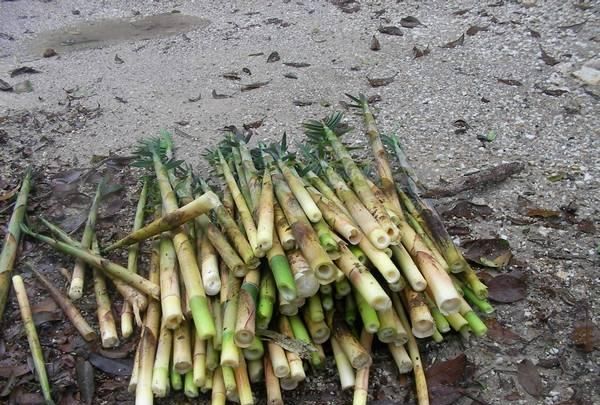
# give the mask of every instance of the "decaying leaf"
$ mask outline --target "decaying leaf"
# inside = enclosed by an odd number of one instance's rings
[[[0,202],[6,201],[11,199],[16,195],[20,188],[20,185],[17,185],[16,187],[11,190],[1,192],[0,195]]]
[[[202,99],[200,98],[202,98],[200,93],[199,92],[198,96],[194,97],[188,97],[188,101],[191,102],[196,102],[200,100]]]
[[[307,106],[309,106],[313,104],[313,102],[312,101],[304,100],[294,100],[293,103],[296,106],[302,107]]]
[[[17,68],[10,71],[10,76],[11,78],[19,75],[26,74],[33,74],[42,73],[42,72],[34,68],[27,66],[24,66]]]
[[[383,34],[395,36],[403,36],[403,33],[399,27],[395,26],[380,26],[378,29],[379,32]]]
[[[0,80],[0,91],[12,91],[13,89],[12,85],[11,85],[5,81],[1,79]]]
[[[590,318],[586,316],[586,319],[575,322],[573,332],[572,330],[571,338],[574,344],[580,347],[585,353],[591,353],[596,348],[600,346],[600,331]]]
[[[518,213],[522,215],[531,217],[546,218],[553,218],[560,217],[561,213],[560,211],[543,208],[536,206],[534,202],[527,198],[521,195],[520,194],[517,198]]]
[[[464,15],[470,11],[472,9],[463,9],[456,11],[452,13],[453,15],[460,16]]]
[[[546,88],[542,90],[542,93],[555,97],[558,97],[566,93],[568,93],[568,90],[562,89],[554,89]]]
[[[466,31],[466,35],[470,36],[474,36],[475,35],[479,32],[486,31],[490,30],[489,29],[487,26],[472,26]]]
[[[462,119],[459,119],[454,121],[452,125],[456,128],[455,133],[458,134],[465,133],[470,127],[470,126],[466,121]]]
[[[465,200],[459,200],[450,208],[444,211],[441,215],[445,218],[453,218],[451,217],[471,219],[478,217],[487,217],[492,215],[493,211],[488,205],[482,204],[476,204],[472,202]]]
[[[488,296],[490,300],[502,303],[512,303],[524,299],[526,296],[527,288],[524,281],[516,277],[507,274],[503,274],[493,278],[486,283],[488,287]]]
[[[298,68],[310,67],[311,65],[311,64],[303,62],[284,62],[283,64],[287,66]]]
[[[576,32],[579,32],[587,22],[587,20],[584,21],[579,23],[577,23],[566,25],[558,26],[559,29],[566,30],[572,30]]]
[[[420,22],[416,17],[410,16],[406,16],[408,17],[403,17],[400,21],[401,26],[407,28],[414,28],[418,26],[426,26]]]
[[[440,47],[443,48],[447,48],[451,49],[456,47],[458,46],[462,46],[464,43],[464,39],[465,37],[464,32],[459,38],[453,41],[451,41]]]
[[[517,369],[517,377],[520,384],[526,392],[535,397],[541,397],[543,393],[543,383],[541,377],[537,368],[530,359],[524,359],[518,364]]]
[[[368,82],[371,87],[378,87],[385,86],[391,84],[394,80],[397,74],[397,72],[395,75],[390,77],[384,78],[371,78],[367,77]]]
[[[130,376],[133,365],[131,360],[122,360],[110,359],[102,356],[96,353],[91,352],[89,356],[88,360],[94,367],[108,374],[119,376]]]
[[[544,62],[546,65],[553,66],[561,62],[551,56],[543,49],[541,45],[540,44],[541,58]]]
[[[440,405],[448,405],[453,403],[462,396],[462,391],[457,385],[464,380],[465,376],[467,361],[465,354],[461,353],[457,357],[444,361],[435,363],[426,370],[426,376],[431,404]]]
[[[521,340],[520,336],[500,323],[494,318],[489,318],[485,320],[485,323],[488,328],[487,336],[498,343],[506,345],[510,345],[515,343]]]
[[[522,82],[521,82],[518,80],[513,79],[509,79],[497,78],[497,81],[500,83],[512,86],[522,86]]]
[[[227,72],[222,75],[223,78],[230,80],[241,80],[241,78],[237,72]]]
[[[296,74],[292,73],[285,73],[283,76],[290,79],[298,79],[298,76]]]
[[[302,358],[306,359],[310,358],[311,354],[317,350],[313,345],[294,338],[289,337],[280,333],[271,330],[263,329],[257,330],[257,335],[259,335],[262,340],[270,341],[280,346],[286,350],[293,352],[297,354]]]
[[[241,91],[243,92],[252,90],[257,89],[266,85],[270,83],[270,81],[267,81],[263,82],[257,82],[241,86]]]
[[[431,51],[428,45],[426,48],[421,48],[416,45],[413,47],[414,59],[419,58],[427,55],[430,54]]]
[[[528,30],[530,34],[533,38],[539,39],[541,38],[541,34],[537,31],[534,30],[530,28],[528,28]]]
[[[370,44],[370,49],[374,51],[377,51],[381,49],[381,45],[379,41],[375,35],[373,35]]]
[[[243,124],[243,128],[246,130],[252,129],[256,129],[262,126],[263,122],[265,118],[264,117],[260,119],[246,124]]]
[[[280,60],[280,56],[278,52],[276,51],[274,51],[270,53],[267,59],[267,63],[272,63],[276,62]]]
[[[466,258],[471,261],[488,267],[501,268],[507,265],[512,256],[509,242],[507,240],[499,238],[493,238],[489,239],[478,239],[464,244],[466,248],[465,255]]]
[[[231,98],[232,96],[224,94],[218,94],[213,88],[212,93],[212,98],[215,99],[220,99]]]
[[[91,364],[87,361],[80,357],[78,357],[76,363],[76,369],[77,381],[79,389],[81,400],[84,404],[88,405],[92,403],[94,397],[95,387],[94,370]]]

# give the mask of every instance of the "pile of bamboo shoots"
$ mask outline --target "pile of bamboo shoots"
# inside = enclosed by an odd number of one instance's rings
[[[75,240],[46,219],[40,218],[50,237],[21,224],[30,180],[26,176],[0,261],[0,304],[5,303],[16,249],[21,232],[75,258],[68,298],[41,274],[31,269],[87,341],[96,340],[96,334],[73,304],[86,292],[85,273],[90,270],[97,303],[99,334],[103,347],[113,347],[134,335],[137,326],[140,335],[129,387],[138,404],[153,404],[153,399],[181,389],[188,398],[210,393],[212,404],[231,402],[249,405],[255,402],[250,383],[265,383],[268,404],[282,404],[282,390],[293,390],[311,373],[317,373],[326,363],[326,353],[332,353],[343,390],[354,390],[353,404],[366,404],[373,338],[386,345],[401,373],[414,373],[418,402],[425,405],[429,399],[417,341],[428,338],[442,343],[445,333],[454,330],[464,337],[485,335],[486,327],[473,308],[488,314],[494,310],[486,299],[488,292],[452,241],[431,202],[420,198],[421,186],[396,137],[381,137],[366,99],[351,97],[362,117],[374,158],[374,176],[368,176],[340,139],[342,114],[305,122],[306,149],[302,159],[288,152],[285,137],[281,144],[249,146],[248,140],[229,134],[208,157],[216,175],[209,181],[174,161],[172,140],[166,133],[139,146],[137,165],[148,169],[141,191],[131,234],[101,248],[96,237],[96,217],[106,185],[100,182],[80,241]],[[112,282],[123,299],[120,323],[115,319],[106,285]],[[128,249],[127,267],[108,260],[109,253],[118,249]],[[139,259],[144,241],[150,256],[147,275]],[[399,165],[395,178],[385,145],[389,147]],[[22,297],[21,279],[15,287]]]

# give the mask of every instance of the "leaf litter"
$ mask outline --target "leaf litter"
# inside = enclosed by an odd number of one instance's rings
[[[526,392],[533,396],[537,398],[543,396],[543,383],[541,377],[537,368],[530,359],[524,359],[518,364],[517,369],[517,377],[520,384]]]
[[[493,278],[486,283],[488,287],[488,296],[490,300],[502,303],[511,303],[525,299],[527,292],[527,288],[524,281],[508,274],[503,274]]]
[[[509,262],[512,256],[509,242],[507,240],[499,238],[492,238],[490,239],[479,239],[465,243],[465,258],[478,264],[488,267],[501,268],[506,266]]]
[[[379,32],[386,35],[395,36],[403,36],[403,32],[402,31],[399,27],[395,26],[380,26],[378,29]]]
[[[407,28],[411,29],[420,26],[426,27],[426,25],[425,25],[419,21],[416,17],[412,16],[409,16],[401,18],[400,23],[401,26]]]

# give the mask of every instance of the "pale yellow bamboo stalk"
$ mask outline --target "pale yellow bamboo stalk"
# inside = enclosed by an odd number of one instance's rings
[[[275,199],[273,204],[274,208],[274,222],[281,245],[285,251],[290,250],[296,248],[296,241],[292,232],[290,226],[286,217],[278,202]]]
[[[354,390],[353,401],[353,405],[366,405],[368,397],[368,386],[369,380],[370,364],[365,367],[361,368],[356,371],[356,380]],[[361,334],[360,341],[362,347],[370,354],[373,339],[373,335],[369,333],[364,329]]]
[[[271,361],[267,353],[263,358],[264,364],[265,386],[267,394],[267,405],[283,405],[284,403],[282,397],[279,381],[278,377],[274,373]]]

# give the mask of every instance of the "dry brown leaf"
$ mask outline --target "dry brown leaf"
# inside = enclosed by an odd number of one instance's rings
[[[491,318],[485,319],[485,323],[488,328],[487,336],[493,340],[499,343],[506,345],[510,345],[515,343],[521,340],[520,336],[497,321],[497,319]]]
[[[464,43],[464,39],[465,37],[464,32],[459,38],[453,41],[451,41],[440,47],[442,48],[446,48],[450,49],[454,48],[458,46],[462,46]]]
[[[511,259],[512,255],[509,242],[507,240],[499,238],[491,238],[489,239],[479,239],[465,243],[466,250],[465,253],[465,257],[470,261],[489,267],[500,268],[506,266]]]
[[[403,33],[399,27],[395,26],[380,26],[378,29],[379,32],[383,34],[394,36],[403,36]]]

